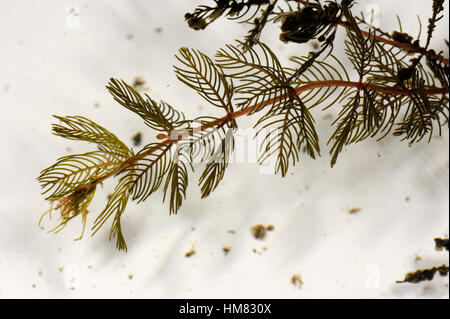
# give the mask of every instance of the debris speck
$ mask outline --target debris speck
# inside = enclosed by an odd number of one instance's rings
[[[435,244],[435,249],[439,251],[445,248],[448,252],[449,248],[449,238],[441,239],[443,238],[434,238]]]
[[[229,230],[226,232],[233,234],[235,234],[235,230]]]
[[[230,252],[231,248],[228,246],[223,246],[223,248],[222,249],[225,255],[225,256]]]
[[[265,226],[261,224],[254,225],[256,226],[251,227],[251,231],[253,235],[256,239],[260,239],[260,240],[264,239],[266,235],[266,231],[272,231],[274,230],[274,226],[272,225]]]
[[[409,202],[410,200],[410,196],[406,196],[405,199],[406,202]]]
[[[355,214],[361,211],[363,209],[359,207],[354,207],[352,208],[351,208],[347,210],[349,212],[347,213],[354,214]]]
[[[63,272],[64,268],[63,266],[62,266],[58,268],[58,270],[61,274]]]
[[[129,274],[128,277],[129,280],[132,280],[133,278],[133,274]]]
[[[263,225],[260,224],[253,226],[251,229],[253,235],[256,239],[260,239],[261,240],[265,238],[266,233],[266,229]]]
[[[36,288],[36,284],[33,283],[32,286],[32,288]]]
[[[299,274],[296,274],[292,275],[291,279],[291,283],[299,288],[302,288],[303,284],[303,282],[301,276]]]
[[[311,40],[313,41],[310,41],[311,46],[315,51],[319,50],[320,46],[320,45],[319,41],[315,40]]]
[[[438,273],[442,276],[444,276],[448,275],[449,270],[449,266],[444,265],[437,267],[433,267],[429,269],[425,269],[414,271],[416,272],[411,272],[406,274],[404,280],[400,281],[395,281],[398,283],[404,283],[408,282],[413,283],[418,283],[426,280],[428,281],[432,280],[436,272],[440,272]]]
[[[132,40],[134,37],[134,35],[132,34],[127,34],[126,37],[128,40]]]
[[[98,108],[100,105],[100,103],[99,102],[95,102],[94,105],[94,107]]]
[[[189,250],[189,251],[185,253],[185,257],[190,257],[196,253],[197,252],[193,249]]]
[[[42,270],[39,270],[38,273],[39,276],[42,276]]]
[[[163,30],[163,28],[161,27],[156,27],[155,30],[156,33],[161,33]]]
[[[143,133],[139,132],[137,133],[132,137],[134,145],[135,146],[139,146],[141,144],[142,140],[142,134]]]
[[[137,89],[141,89],[144,86],[145,82],[144,78],[140,76],[136,76],[134,79],[133,85],[132,85],[134,89],[139,90]]]
[[[417,254],[415,254],[415,258],[414,261],[417,262],[423,259],[422,258],[422,257]]]

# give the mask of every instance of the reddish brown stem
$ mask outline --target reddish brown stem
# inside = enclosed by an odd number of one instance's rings
[[[398,88],[386,87],[381,87],[371,84],[348,81],[328,80],[330,81],[320,81],[312,82],[296,88],[292,90],[290,94],[296,96],[305,91],[321,87],[337,86],[342,87],[353,87],[361,90],[364,86],[367,90],[376,89],[380,92],[396,95],[408,96],[414,93],[413,91]],[[284,94],[246,108],[226,115],[213,121],[201,125],[200,130],[204,130],[232,121],[237,118],[247,114],[254,110],[260,109],[286,98],[288,94]],[[135,156],[133,161],[126,162],[118,168],[108,173],[81,187],[76,190],[81,190],[102,182],[106,179],[121,172],[127,168],[133,165],[140,159],[158,150],[160,148],[156,147],[143,152],[137,156]],[[438,88],[434,87],[426,90],[427,95],[448,94],[448,90],[444,88]],[[159,143],[170,146],[178,141],[188,137],[185,135],[172,140],[170,137]]]

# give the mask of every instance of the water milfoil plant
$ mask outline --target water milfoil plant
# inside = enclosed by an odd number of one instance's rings
[[[196,92],[212,107],[219,109],[223,113],[220,117],[202,116],[187,120],[183,113],[164,101],[156,101],[147,94],[141,94],[123,80],[111,78],[106,87],[116,102],[139,116],[149,128],[155,131],[155,138],[136,153],[107,129],[82,116],[54,116],[58,121],[53,127],[53,133],[67,139],[93,143],[97,148],[90,152],[61,157],[51,166],[43,170],[38,179],[51,206],[44,216],[57,213],[60,219],[54,231],[59,231],[73,218],[80,216],[84,234],[90,204],[98,187],[107,179],[115,179],[116,185],[104,209],[98,213],[92,228],[93,235],[108,222],[110,226],[110,239],[116,238],[117,249],[128,250],[120,221],[130,199],[141,203],[161,188],[170,213],[176,214],[184,201],[195,163],[204,163],[198,183],[203,199],[217,189],[230,162],[235,143],[234,135],[239,127],[238,118],[249,115],[254,118],[255,136],[260,139],[258,162],[274,161],[274,173],[285,177],[290,167],[300,161],[303,154],[315,159],[321,152],[314,118],[311,112],[313,108],[336,108],[340,111],[334,123],[334,131],[328,141],[331,166],[335,165],[344,147],[371,138],[381,140],[390,134],[411,145],[423,139],[430,141],[433,134],[448,125],[449,99],[449,60],[428,47],[437,23],[442,17],[443,1],[432,1],[432,15],[429,19],[425,44],[400,30],[388,33],[372,26],[364,17],[353,16],[353,1],[288,1],[282,9],[277,1],[256,1],[214,0],[215,6],[201,6],[185,16],[189,26],[200,31],[222,16],[251,24],[251,29],[244,40],[226,45],[211,57],[198,50],[182,47],[176,55],[178,62],[174,67],[177,78]],[[259,40],[266,23],[280,24],[280,40],[301,45],[313,40],[320,41],[318,49],[305,56],[291,57],[291,66],[284,66],[270,47]],[[352,69],[346,69],[334,51],[337,28],[345,28],[345,57],[351,63]]]

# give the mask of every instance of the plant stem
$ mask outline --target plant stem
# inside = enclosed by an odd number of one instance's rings
[[[331,80],[327,81],[320,81],[312,82],[296,88],[290,93],[296,96],[303,92],[313,89],[321,87],[339,86],[340,87],[353,87],[359,89],[366,88],[367,90],[376,89],[380,92],[396,95],[405,96],[413,95],[414,91],[390,87],[382,87],[371,84],[348,81]],[[259,109],[265,106],[270,105],[288,97],[288,93],[276,97],[262,102],[238,111],[233,112],[215,120],[204,124],[200,126],[200,130],[204,130],[224,124],[249,113],[254,110]],[[158,150],[160,148],[154,147],[136,156],[134,156],[132,161],[127,161],[118,168],[99,177],[88,184],[82,186],[76,190],[80,190],[102,182],[106,179],[121,172],[125,169],[132,165],[137,161]],[[450,93],[444,88],[433,87],[426,90],[427,95],[433,95],[440,94],[444,95]],[[186,139],[187,135],[177,136],[177,139],[172,139],[169,137],[160,143],[169,146],[169,147],[180,140]],[[192,132],[188,134],[191,136]]]

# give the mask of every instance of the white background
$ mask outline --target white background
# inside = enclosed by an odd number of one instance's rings
[[[119,1],[1,0],[0,8],[0,169],[0,298],[411,298],[448,297],[448,277],[418,284],[396,284],[408,271],[448,263],[448,252],[435,252],[433,237],[448,236],[449,147],[447,127],[429,143],[425,141],[411,147],[390,136],[381,143],[370,140],[345,148],[334,168],[330,169],[327,142],[332,130],[329,126],[339,110],[337,106],[325,112],[314,111],[321,142],[322,156],[317,161],[305,157],[284,177],[260,174],[257,166],[251,163],[230,165],[221,184],[209,198],[201,200],[197,184],[199,172],[191,177],[187,198],[178,214],[170,216],[159,192],[140,205],[129,204],[122,221],[129,253],[116,251],[114,242],[109,242],[106,227],[92,238],[88,230],[81,241],[72,241],[81,233],[81,222],[75,220],[58,234],[47,233],[57,222],[56,216],[43,222],[44,231],[38,225],[39,218],[48,208],[35,177],[62,155],[90,150],[92,146],[61,139],[51,134],[52,115],[83,115],[97,122],[131,145],[133,135],[140,130],[144,141],[154,141],[154,134],[136,116],[115,103],[104,87],[110,77],[120,78],[132,83],[135,76],[143,76],[152,98],[162,98],[186,114],[187,118],[218,113],[176,79],[171,66],[177,63],[174,55],[181,46],[197,48],[212,56],[221,47],[246,34],[248,27],[222,19],[200,33],[187,28],[183,15],[199,4],[212,1]],[[400,14],[404,30],[416,35],[418,30],[417,14],[421,17],[425,35],[427,18],[431,15],[431,1],[376,1],[381,9],[380,26],[389,33],[398,28],[394,14]],[[278,40],[278,26],[268,27],[262,37],[285,63],[291,55],[307,54],[310,45],[285,45]],[[107,181],[102,191],[98,191],[90,209],[88,229],[104,204],[113,184]],[[432,42],[434,49],[449,52],[442,39],[448,39],[448,17],[447,12]],[[251,235],[250,227],[260,223],[276,227],[262,242]],[[335,54],[343,59],[342,29],[337,41]],[[289,282],[293,274],[299,274],[303,281],[302,289]],[[254,119],[239,119],[240,127],[249,127]],[[361,0],[354,12],[362,11],[370,2]],[[353,207],[363,208],[357,215],[347,213]],[[184,254],[192,248],[197,252],[188,259]],[[232,247],[226,257],[222,250],[223,246]],[[333,118],[322,118],[328,112]]]

